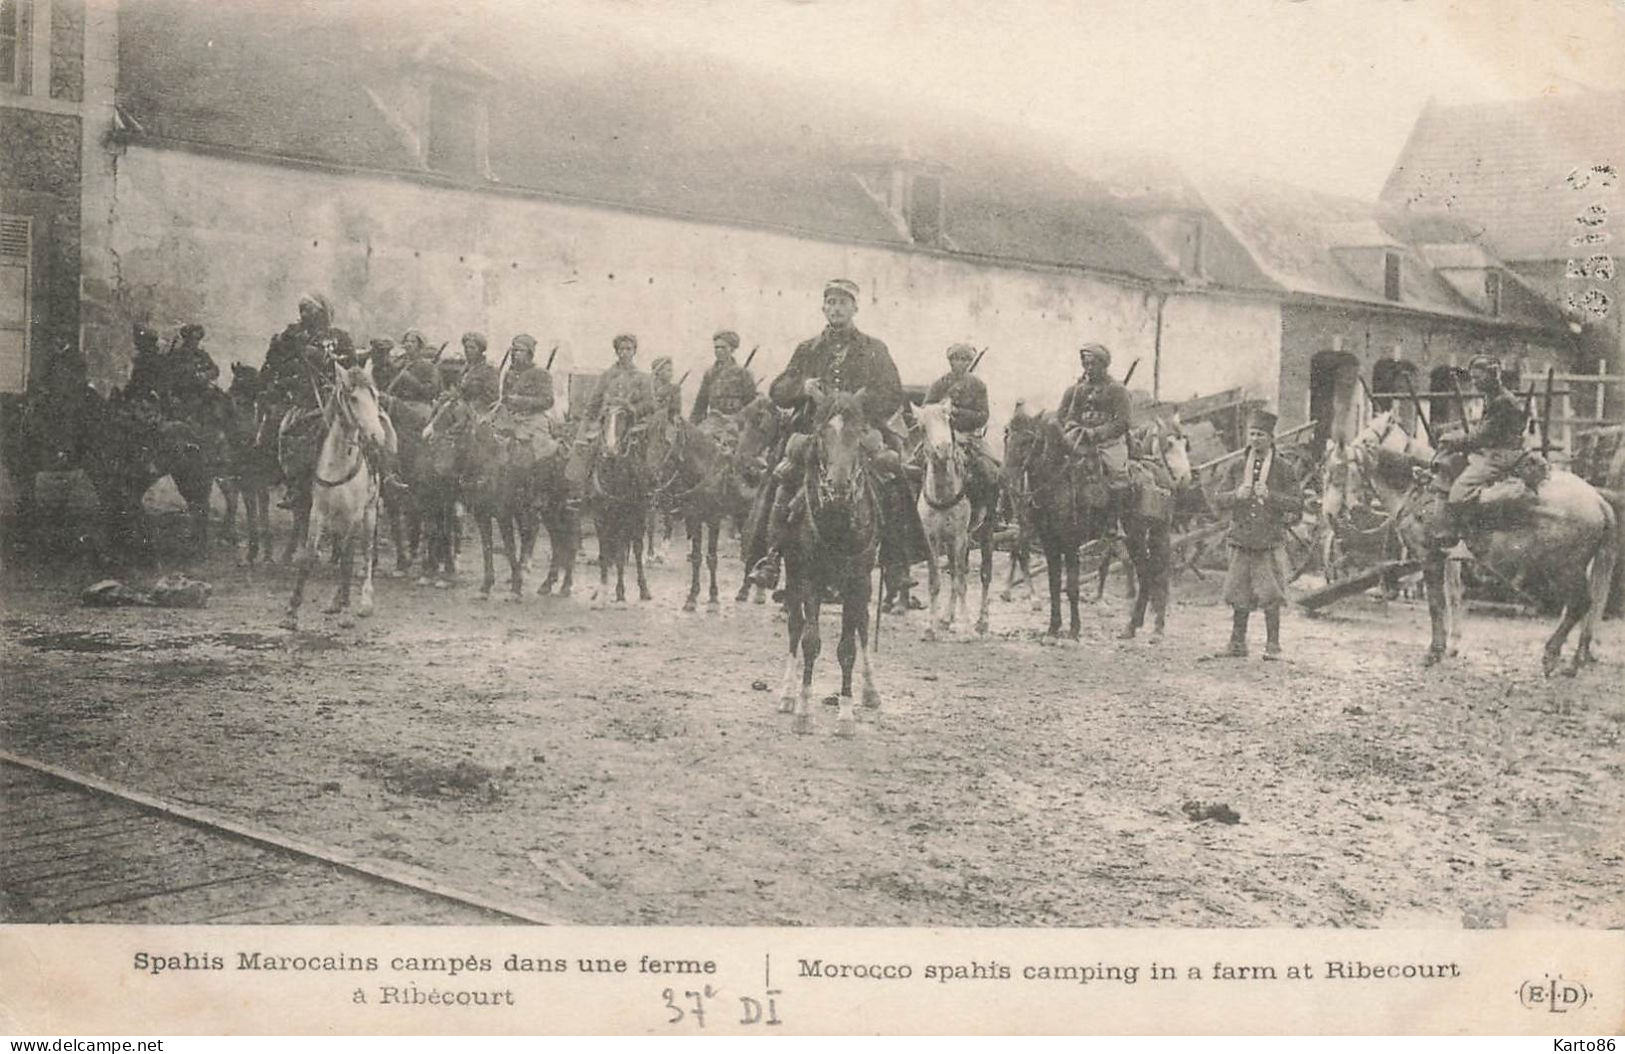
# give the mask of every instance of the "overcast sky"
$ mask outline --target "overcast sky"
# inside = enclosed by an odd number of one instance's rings
[[[954,109],[1011,120],[1051,133],[1058,144],[1075,151],[1145,149],[1166,153],[1186,166],[1258,173],[1329,191],[1374,198],[1421,108],[1430,97],[1451,102],[1625,87],[1625,0],[649,0],[524,0],[550,19],[564,17],[624,37],[641,50],[677,48],[717,54],[750,66],[840,80],[886,101],[927,94]]]

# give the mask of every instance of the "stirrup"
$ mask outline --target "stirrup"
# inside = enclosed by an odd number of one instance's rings
[[[752,584],[764,589],[772,589],[777,585],[780,571],[779,562],[779,557],[777,553],[769,553],[760,559],[753,567],[748,577]]]

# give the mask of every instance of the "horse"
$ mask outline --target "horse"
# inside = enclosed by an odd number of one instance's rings
[[[724,520],[732,520],[739,535],[744,536],[744,521],[750,509],[753,490],[748,485],[738,455],[737,441],[730,452],[714,432],[679,417],[651,436],[648,449],[656,506],[674,508],[684,521],[690,543],[691,584],[682,611],[695,612],[700,588],[702,554],[709,573],[708,606],[720,603],[717,576],[719,534]]]
[[[917,506],[931,552],[928,575],[931,598],[927,640],[934,639],[937,628],[949,629],[957,607],[968,617],[967,602],[970,545],[974,539],[980,548],[981,597],[976,625],[978,635],[988,632],[988,598],[992,575],[992,539],[996,494],[972,493],[964,449],[953,431],[950,400],[923,405],[915,413],[923,432],[921,452],[925,467]],[[951,581],[951,594],[945,614],[939,620],[938,603],[941,584],[940,562],[946,555]]]
[[[523,596],[523,571],[521,565],[523,551],[534,536],[535,520],[528,504],[527,472],[531,466],[520,462],[507,439],[497,434],[491,413],[480,413],[464,399],[445,399],[434,411],[422,435],[431,442],[441,432],[454,440],[456,494],[475,521],[482,545],[483,573],[479,597],[488,598],[495,584],[493,523],[501,535],[510,569],[510,597],[516,601]]]
[[[559,441],[558,449],[549,457],[538,462],[531,477],[530,492],[531,509],[548,534],[550,547],[548,572],[538,588],[538,595],[552,595],[557,585],[557,596],[569,598],[573,589],[573,570],[580,537],[578,508],[572,497],[567,470],[572,437],[555,428],[553,437]],[[537,533],[533,530],[529,536],[532,547]],[[531,551],[528,545],[523,554],[528,559]]]
[[[807,735],[814,731],[811,697],[812,676],[821,648],[819,610],[827,589],[840,594],[842,615],[837,657],[843,673],[835,735],[849,738],[857,731],[852,695],[853,664],[861,664],[863,706],[877,709],[882,701],[874,683],[868,648],[867,608],[871,590],[871,577],[878,556],[880,507],[874,483],[861,454],[865,420],[859,399],[840,394],[829,398],[815,411],[815,432],[805,441],[801,486],[802,516],[793,527],[785,549],[787,635],[789,648],[779,711],[794,714],[793,731]],[[802,665],[800,691],[795,691],[795,670],[798,651]]]
[[[625,572],[629,551],[634,560],[640,600],[652,600],[645,573],[643,557],[644,534],[650,507],[640,428],[634,425],[635,413],[627,406],[605,407],[600,420],[599,447],[587,484],[599,546],[600,595],[607,590],[610,563],[614,564],[616,575],[615,602],[625,602]]]
[[[279,471],[274,454],[257,442],[261,429],[259,402],[262,388],[259,369],[236,362],[231,366],[232,382],[226,393],[232,405],[232,428],[228,436],[229,457],[225,475],[219,481],[227,505],[223,532],[235,548],[236,531],[235,526],[238,497],[242,498],[248,562],[251,566],[258,560],[262,549],[268,561],[272,554],[269,490]]]
[[[1136,455],[1130,460],[1130,476],[1137,481],[1126,506],[1119,510],[1119,522],[1134,574],[1134,601],[1129,621],[1119,635],[1119,639],[1132,639],[1143,625],[1148,605],[1154,613],[1153,641],[1162,638],[1165,628],[1171,566],[1171,537],[1180,495],[1191,489],[1193,477],[1188,440],[1175,413],[1169,417],[1153,413],[1151,420],[1130,435],[1130,445]]]
[[[1078,603],[1080,548],[1086,543],[1104,537],[1108,509],[1104,503],[1087,491],[1099,484],[1081,479],[1073,464],[1074,456],[1059,420],[1047,411],[1012,420],[1008,433],[1004,471],[1007,488],[1028,495],[1035,529],[1045,554],[1050,590],[1050,619],[1047,634],[1058,638],[1061,626],[1060,600],[1064,574],[1069,613],[1068,637],[1075,640],[1081,635]]]
[[[787,433],[786,416],[765,394],[758,394],[738,415],[739,430],[735,458],[745,484],[753,490],[753,497],[740,531],[741,554],[744,576],[734,599],[741,604],[751,597],[753,585],[748,574],[765,549],[766,520],[770,511],[772,487],[768,483],[768,471],[780,452],[779,447]],[[754,602],[760,604],[765,603],[765,589],[754,587]]]
[[[307,579],[318,558],[319,545],[325,532],[333,532],[340,557],[339,586],[325,613],[342,614],[349,608],[356,540],[363,545],[361,598],[355,613],[366,618],[373,612],[373,579],[380,483],[366,446],[393,451],[396,447],[395,433],[389,418],[380,408],[370,363],[358,368],[335,365],[335,383],[322,414],[325,431],[311,480],[313,485],[308,532],[298,553],[296,582],[281,626],[295,631]]]
[[[1574,474],[1554,467],[1539,483],[1525,514],[1479,521],[1463,533],[1463,544],[1481,566],[1521,591],[1534,590],[1562,607],[1561,619],[1542,650],[1542,672],[1549,677],[1561,664],[1562,648],[1576,623],[1581,631],[1565,676],[1575,676],[1583,663],[1590,661],[1595,624],[1605,607],[1610,583],[1622,544],[1619,510],[1600,492]],[[1354,444],[1361,468],[1393,514],[1397,533],[1411,551],[1423,555],[1423,576],[1433,633],[1423,666],[1435,666],[1451,653],[1451,621],[1459,617],[1460,596],[1448,587],[1447,552],[1432,542],[1430,528],[1442,514],[1449,481],[1459,469],[1460,457],[1435,459],[1422,453],[1430,448],[1418,441],[1402,442],[1369,427]]]

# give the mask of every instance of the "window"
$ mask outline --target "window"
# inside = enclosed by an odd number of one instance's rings
[[[907,220],[910,236],[916,244],[936,246],[941,243],[943,235],[943,185],[941,177],[929,175],[914,176]]]
[[[475,176],[482,174],[483,166],[478,153],[479,137],[480,101],[475,92],[442,84],[434,84],[430,91],[429,133],[426,162],[431,170],[454,175]]]
[[[1485,275],[1486,309],[1491,316],[1499,316],[1501,312],[1502,284],[1503,276],[1499,270],[1488,270]]]
[[[1384,292],[1385,298],[1391,301],[1399,301],[1401,297],[1401,258],[1398,252],[1385,252],[1384,257]]]
[[[31,35],[29,31],[30,0],[0,0],[0,87],[24,92],[28,86],[28,72]]]
[[[27,378],[30,318],[29,286],[31,239],[31,221],[28,217],[0,215],[0,392],[23,392]]]

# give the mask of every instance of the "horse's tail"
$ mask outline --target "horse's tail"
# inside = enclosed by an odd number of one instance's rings
[[[1587,618],[1590,628],[1607,613],[1610,600],[1614,591],[1623,588],[1618,575],[1621,560],[1625,555],[1625,493],[1615,490],[1599,490],[1603,497],[1604,533],[1590,570],[1589,583],[1591,605]]]

